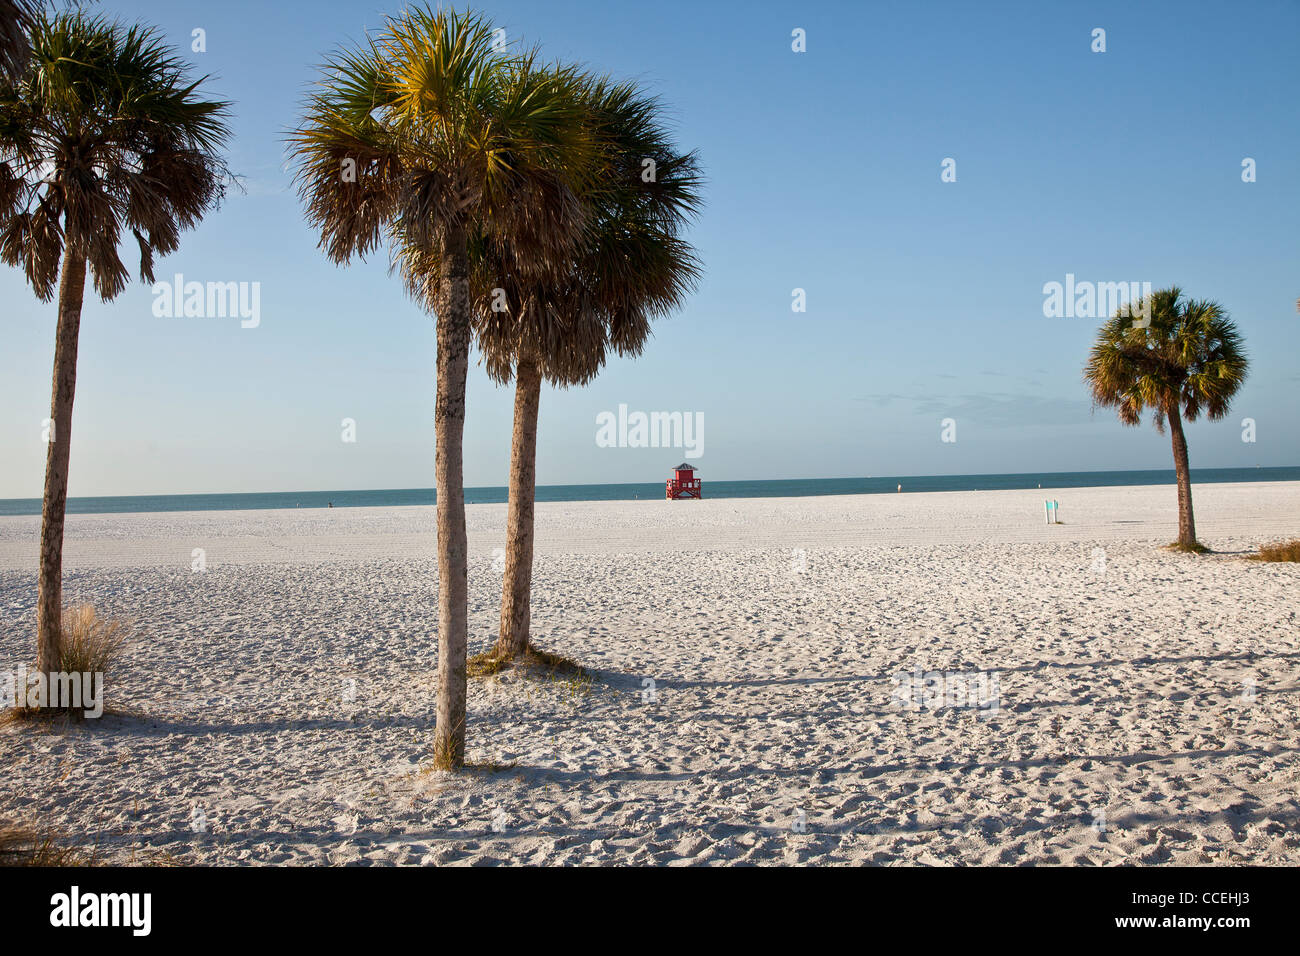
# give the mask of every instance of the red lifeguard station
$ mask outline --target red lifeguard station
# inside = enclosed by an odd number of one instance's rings
[[[702,499],[701,479],[694,477],[695,468],[691,465],[683,462],[674,469],[674,477],[666,481],[666,499]]]

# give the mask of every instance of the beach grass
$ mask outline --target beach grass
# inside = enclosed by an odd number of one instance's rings
[[[1300,538],[1295,538],[1287,541],[1277,542],[1260,546],[1258,553],[1248,556],[1250,560],[1269,562],[1300,562]]]
[[[27,827],[7,822],[0,822],[0,867],[60,867],[93,865],[95,858],[93,851],[89,854],[73,845],[53,829],[46,827]]]
[[[130,633],[125,623],[119,619],[100,616],[92,605],[84,604],[65,611],[63,625],[60,670],[70,673],[107,673],[119,659],[127,644]]]

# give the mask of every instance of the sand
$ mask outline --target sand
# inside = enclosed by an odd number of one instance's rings
[[[98,846],[102,859],[226,863],[493,864],[1300,863],[1297,697],[1300,693],[1299,567],[1241,560],[1259,542],[1300,534],[1300,483],[1197,485],[1198,533],[1217,553],[1197,558],[1159,549],[1176,535],[1176,499],[1172,486],[765,499],[538,504],[534,640],[593,669],[592,681],[524,682],[512,677],[470,682],[469,772],[430,773],[437,602],[432,508],[72,516],[67,524],[66,597],[132,620],[136,638],[109,686],[109,715],[68,731],[0,728],[0,817],[46,823]],[[0,670],[32,659],[38,518],[0,518]],[[497,627],[505,506],[469,505],[471,648],[486,647]],[[951,697],[910,707],[901,698],[917,671],[945,673]],[[1059,500],[1061,525],[1045,525],[1045,497]]]

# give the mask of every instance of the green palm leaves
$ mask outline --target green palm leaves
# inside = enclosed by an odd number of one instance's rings
[[[701,179],[695,155],[677,153],[660,120],[658,104],[631,84],[616,84],[604,78],[591,78],[581,90],[588,129],[596,147],[594,174],[587,178],[579,197],[584,209],[583,228],[576,250],[560,267],[532,277],[512,269],[512,250],[497,243],[484,243],[475,264],[475,328],[488,372],[504,383],[522,354],[537,360],[545,376],[558,385],[584,384],[598,373],[611,350],[622,355],[638,355],[650,333],[650,321],[678,307],[700,276],[698,260],[681,234],[688,220],[699,210]]]
[[[125,289],[130,274],[117,252],[122,230],[129,230],[139,248],[141,279],[152,282],[154,258],[176,250],[181,231],[192,226],[223,196],[229,173],[217,153],[227,137],[227,104],[196,96],[201,80],[192,80],[183,61],[171,54],[154,31],[75,13],[35,17],[29,68],[18,80],[0,86],[0,259],[22,269],[39,297],[47,300],[53,296],[65,243],[73,243],[86,258],[98,293],[109,300]]]
[[[389,241],[397,252],[408,246],[415,255],[440,257],[450,232],[513,242],[525,267],[544,266],[569,250],[579,224],[574,192],[590,153],[574,92],[578,76],[572,71],[538,68],[536,54],[510,55],[495,48],[495,31],[477,16],[417,9],[391,20],[362,46],[330,57],[316,91],[308,98],[303,121],[289,136],[297,165],[297,182],[311,222],[322,232],[322,248],[336,263],[365,255]]]
[[[1115,407],[1123,424],[1138,425],[1145,410],[1150,410],[1160,431],[1171,408],[1181,410],[1182,417],[1194,422],[1203,411],[1211,421],[1221,419],[1229,409],[1230,401],[1245,380],[1248,364],[1238,330],[1217,302],[1185,300],[1177,287],[1152,293],[1139,309],[1123,309],[1101,328],[1084,372],[1096,406]]]

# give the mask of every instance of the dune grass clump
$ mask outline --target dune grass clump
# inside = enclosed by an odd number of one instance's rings
[[[129,635],[126,625],[118,619],[100,617],[91,605],[84,604],[64,612],[60,661],[60,670],[71,673],[107,673],[119,659],[126,646]]]
[[[6,822],[0,822],[0,867],[58,867],[91,865],[93,859],[69,844],[53,830],[29,828]]]
[[[1261,545],[1257,554],[1248,556],[1250,560],[1269,562],[1300,562],[1300,537],[1287,541]]]
[[[0,867],[93,867],[106,865],[99,843],[77,843],[51,826],[27,826],[0,819]],[[182,860],[169,851],[162,849],[144,848],[140,850],[133,846],[126,866],[182,866]]]
[[[102,617],[89,603],[65,609],[63,614],[58,670],[70,674],[104,674],[106,682],[108,673],[114,668],[126,647],[130,634],[127,625],[119,619]],[[8,719],[49,719],[57,717],[80,719],[84,716],[84,708],[67,706],[30,707],[25,704],[26,688],[16,688],[23,703],[11,709]],[[36,672],[33,666],[28,673]]]

